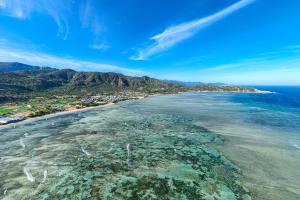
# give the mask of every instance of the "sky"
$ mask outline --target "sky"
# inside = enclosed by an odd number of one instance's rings
[[[121,73],[132,76],[141,76],[145,75],[161,79],[204,82],[208,83],[219,82],[241,85],[300,85],[300,0],[145,0],[8,0],[0,0],[0,62],[20,62],[34,65],[61,68],[70,68],[80,71],[109,71]]]

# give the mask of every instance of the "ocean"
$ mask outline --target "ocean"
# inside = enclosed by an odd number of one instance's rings
[[[5,199],[208,199],[240,200],[259,199],[280,199],[295,200],[300,198],[300,87],[259,87],[258,89],[272,91],[264,94],[206,92],[195,92],[171,95],[162,95],[139,100],[132,100],[105,107],[99,107],[86,111],[47,118],[10,127],[0,130],[0,198]]]

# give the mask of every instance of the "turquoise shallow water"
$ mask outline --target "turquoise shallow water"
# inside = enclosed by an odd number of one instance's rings
[[[245,141],[239,138],[249,138],[249,134],[256,138],[265,139],[271,135],[276,140],[268,140],[277,145],[288,149],[297,153],[299,120],[299,114],[294,110],[278,110],[265,107],[261,105],[251,105],[239,98],[253,98],[246,95],[223,93],[187,93],[186,94],[159,96],[141,100],[124,102],[108,107],[96,108],[92,110],[45,119],[0,130],[0,151],[1,155],[0,164],[0,197],[4,199],[209,199],[242,199],[246,200],[257,197],[255,185],[259,179],[252,181],[251,170],[244,167],[245,163],[238,163],[237,155],[234,141],[239,141],[240,148],[247,149]],[[297,186],[294,186],[290,199],[297,195]],[[281,142],[280,136],[288,134],[286,141]],[[278,125],[283,119],[289,123],[285,126]],[[289,187],[298,182],[291,182]],[[251,152],[244,153],[251,156]],[[235,140],[236,135],[240,137]]]

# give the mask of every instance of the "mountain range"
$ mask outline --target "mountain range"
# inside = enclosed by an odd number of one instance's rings
[[[17,71],[32,70],[37,70],[41,69],[41,67],[28,65],[26,64],[14,62],[0,62],[0,72],[13,72]]]
[[[253,92],[254,88],[243,88],[236,86],[227,86],[222,83],[212,84],[204,84],[200,82],[187,82],[159,80],[145,76],[139,77],[133,77],[124,75],[119,73],[109,72],[80,72],[70,69],[58,69],[47,67],[32,66],[20,63],[8,62],[0,62],[0,102],[10,102],[18,100],[25,100],[37,96],[50,96],[73,95],[80,96],[104,94],[118,94],[124,92],[130,92],[139,93],[145,95],[153,94],[172,93],[191,91],[223,91],[246,92]]]
[[[117,73],[109,72],[78,72],[71,69],[57,69],[46,67],[42,67],[32,66],[20,63],[14,63],[2,62],[0,65],[0,90],[2,94],[6,93],[13,94],[40,92],[46,91],[50,93],[52,89],[57,93],[76,93],[81,91],[88,92],[106,92],[118,90],[154,90],[158,89],[180,87],[180,85],[169,83],[145,76],[141,77],[132,77]]]

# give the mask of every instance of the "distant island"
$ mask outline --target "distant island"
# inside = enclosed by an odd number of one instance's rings
[[[247,88],[236,86],[226,86],[214,84],[185,84],[184,82],[166,81],[156,79],[145,76],[141,77],[132,77],[117,73],[109,72],[78,72],[71,69],[58,69],[47,67],[32,66],[20,63],[0,62],[0,125],[14,122],[26,119],[58,112],[75,110],[93,106],[97,106],[126,100],[143,98],[150,95],[167,94],[172,94],[191,91],[206,91],[229,92],[260,92],[254,88]]]

